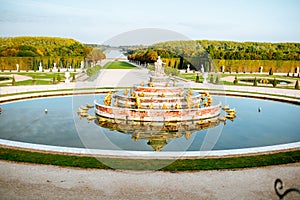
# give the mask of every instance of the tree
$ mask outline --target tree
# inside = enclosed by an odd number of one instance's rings
[[[52,84],[55,84],[56,82],[56,78],[54,74],[52,81]]]
[[[75,82],[76,76],[75,78],[75,73],[73,73],[72,76],[72,82]]]
[[[298,80],[296,80],[295,87],[295,89],[299,89],[299,84]]]
[[[254,79],[253,86],[257,86],[257,78],[255,77]]]

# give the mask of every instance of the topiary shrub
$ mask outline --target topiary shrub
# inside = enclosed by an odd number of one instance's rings
[[[215,82],[217,84],[219,84],[219,76],[217,74]]]
[[[255,77],[253,82],[253,86],[257,86],[257,78]]]
[[[60,83],[61,79],[60,74],[59,72],[57,75],[57,82]]]
[[[195,82],[198,83],[200,82],[199,78],[199,74],[197,72],[196,77],[196,78]]]
[[[178,76],[179,75],[179,71],[175,68],[171,67],[165,67],[164,70],[165,74],[174,76]]]
[[[12,86],[15,86],[16,84],[15,77],[13,75],[12,80]]]
[[[213,83],[214,79],[212,74],[211,73],[210,79],[210,83]]]
[[[273,84],[272,82],[273,87],[276,87],[277,85],[277,81],[274,77]]]
[[[298,80],[296,80],[295,87],[295,89],[299,89],[299,84]]]
[[[236,75],[234,80],[233,82],[235,86],[236,85],[238,84],[238,80]]]
[[[272,68],[270,68],[269,73],[269,75],[273,75],[273,72]]]

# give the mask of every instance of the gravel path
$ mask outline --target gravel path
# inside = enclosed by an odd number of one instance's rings
[[[188,172],[171,173],[167,172],[135,171],[121,171],[105,170],[65,168],[45,165],[38,165],[0,161],[0,189],[1,199],[279,199],[276,195],[274,188],[274,182],[277,178],[281,178],[285,185],[283,190],[293,187],[300,187],[300,163],[276,166],[238,170],[208,171]],[[300,199],[300,194],[295,193],[291,193],[284,199]]]

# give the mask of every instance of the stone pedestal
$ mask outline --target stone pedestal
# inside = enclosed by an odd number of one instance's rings
[[[207,84],[208,82],[207,83],[208,73],[206,71],[203,75],[204,81],[203,79],[203,84]]]
[[[70,72],[65,72],[65,78],[66,76],[65,83],[70,83],[69,77],[70,79]]]

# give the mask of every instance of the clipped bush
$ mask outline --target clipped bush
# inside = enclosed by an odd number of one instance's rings
[[[234,80],[233,82],[235,86],[236,85],[238,84],[238,80],[236,75]]]
[[[215,82],[217,84],[219,84],[219,76],[217,74]]]
[[[60,74],[59,72],[57,75],[57,82],[60,83],[61,79]]]
[[[299,89],[299,82],[300,81],[296,80],[295,87],[295,89]]]
[[[196,77],[196,78],[195,82],[198,83],[200,82],[199,78],[199,74],[197,72]]]
[[[166,75],[178,76],[179,75],[179,71],[175,68],[171,67],[166,67],[165,66],[164,71]]]
[[[213,83],[214,79],[212,74],[211,73],[210,79],[210,83]]]
[[[272,68],[270,68],[269,73],[269,75],[273,75],[273,72]]]
[[[255,77],[253,82],[253,86],[257,86],[257,78]]]
[[[276,87],[277,85],[277,81],[274,77],[273,84],[272,82],[273,87]]]
[[[12,86],[15,86],[16,84],[15,77],[13,75],[12,80]]]

